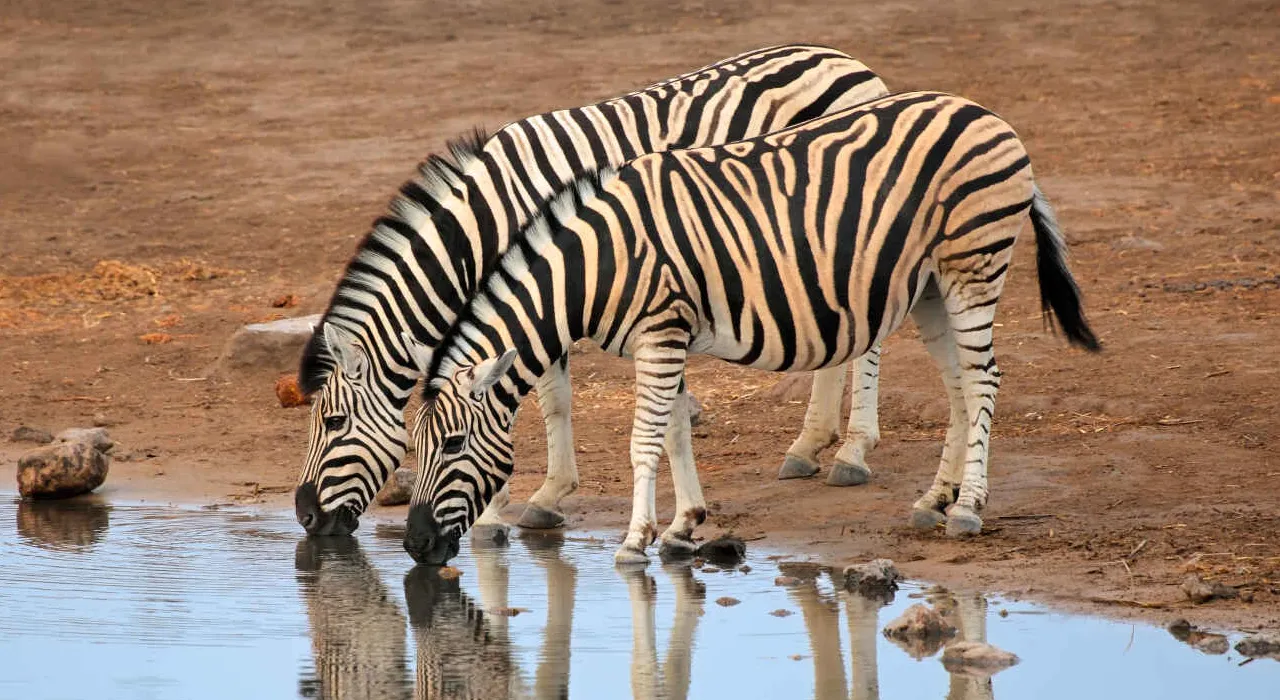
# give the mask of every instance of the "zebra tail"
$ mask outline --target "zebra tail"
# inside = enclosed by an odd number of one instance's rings
[[[1066,257],[1066,245],[1053,209],[1039,187],[1035,185],[1030,214],[1035,234],[1037,250],[1037,265],[1042,311],[1047,322],[1051,325],[1054,316],[1070,344],[1095,352],[1101,351],[1101,346],[1085,318],[1081,303],[1080,291],[1068,267]]]

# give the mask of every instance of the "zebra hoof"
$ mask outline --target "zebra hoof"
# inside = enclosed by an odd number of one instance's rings
[[[826,480],[826,485],[839,487],[854,486],[866,484],[870,480],[871,472],[869,468],[863,465],[852,464],[836,461]]]
[[[625,545],[615,553],[615,565],[628,567],[635,566],[645,567],[649,562],[649,558],[643,551],[630,548]]]
[[[926,531],[930,531],[934,529],[945,522],[948,518],[942,513],[933,509],[923,508],[915,508],[912,512],[910,522],[911,526],[916,529]]]
[[[687,560],[692,558],[696,550],[696,546],[691,538],[675,536],[661,538],[658,555],[661,560],[665,562]]]
[[[509,541],[508,527],[503,524],[479,524],[474,526],[471,531],[472,545],[478,547],[499,547],[507,545]]]
[[[962,537],[979,535],[982,529],[982,521],[980,517],[968,509],[962,509],[958,507],[953,507],[947,518],[946,534],[950,537]]]
[[[778,479],[782,480],[811,477],[819,471],[819,465],[813,461],[789,454],[785,456],[784,462],[778,474]]]
[[[518,526],[524,529],[543,530],[554,529],[562,526],[564,522],[564,514],[533,504],[529,503],[517,523]]]

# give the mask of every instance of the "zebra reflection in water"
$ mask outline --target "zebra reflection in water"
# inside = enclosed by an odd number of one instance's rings
[[[848,698],[852,700],[879,700],[877,645],[880,635],[879,611],[887,602],[844,590],[840,585],[834,585],[835,594],[819,590],[817,570],[800,576],[801,584],[789,590],[789,595],[801,611],[809,638],[814,668],[814,700],[830,700]],[[954,594],[942,589],[929,596],[929,602],[958,629],[956,636],[948,642],[963,641],[986,642],[987,600],[980,594]],[[949,685],[945,700],[993,700],[992,678],[987,674],[949,673]],[[846,677],[841,646],[839,611],[844,606],[850,641],[850,674]],[[789,575],[796,575],[795,571],[783,571]]]
[[[670,564],[663,567],[671,580],[675,594],[674,622],[669,639],[665,661],[659,664],[656,641],[655,614],[657,591],[656,581],[643,570],[631,566],[618,572],[627,582],[631,604],[633,644],[631,670],[632,696],[637,700],[684,700],[688,695],[695,629],[704,611],[705,584],[693,577],[693,570],[688,565]]]
[[[391,598],[378,573],[363,553],[356,538],[306,538],[300,541],[295,551],[295,568],[307,611],[312,643],[314,674],[300,679],[299,695],[327,700],[395,699],[412,697],[405,643],[406,618],[397,603]]]

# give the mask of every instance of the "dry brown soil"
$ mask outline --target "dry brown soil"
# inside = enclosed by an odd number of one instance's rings
[[[966,95],[998,111],[1021,131],[1043,186],[1059,208],[1104,354],[1086,357],[1045,332],[1037,313],[1032,247],[1023,243],[999,318],[998,355],[1005,374],[996,421],[987,532],[959,543],[906,528],[908,506],[932,478],[946,419],[939,381],[912,330],[902,332],[886,346],[882,444],[872,484],[853,490],[772,478],[803,414],[804,389],[793,382],[700,358],[689,372],[709,414],[695,444],[713,513],[706,534],[724,530],[840,561],[886,555],[911,574],[1125,614],[1248,627],[1280,627],[1280,479],[1277,350],[1280,334],[1280,198],[1280,14],[1271,0],[908,1],[883,3],[672,2],[423,2],[419,0],[194,2],[190,0],[10,0],[0,12],[0,427],[106,424],[123,445],[106,494],[116,498],[288,504],[305,442],[306,410],[276,407],[272,372],[230,380],[208,373],[229,335],[246,321],[320,311],[356,241],[418,159],[462,130],[607,97],[749,48],[792,41],[826,42],[866,61],[895,89],[939,89]],[[572,527],[621,526],[628,511],[629,365],[591,351],[574,357],[582,487],[567,503]],[[1177,586],[1190,569],[1244,587],[1254,602],[1184,603]],[[530,494],[545,464],[535,410],[522,415],[518,498]],[[0,443],[0,458],[11,466],[23,446]],[[275,309],[271,302],[289,293],[301,304]]]

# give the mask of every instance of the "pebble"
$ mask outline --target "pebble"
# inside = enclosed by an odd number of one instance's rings
[[[1016,664],[1020,661],[1016,655],[986,643],[973,641],[959,641],[946,646],[942,656],[942,663],[951,671],[959,669],[987,671],[993,673]]]
[[[716,599],[715,603],[723,607],[730,607],[738,605],[741,601],[732,597],[726,596]]]
[[[414,485],[416,481],[417,472],[411,468],[402,466],[395,471],[392,476],[379,492],[376,497],[376,502],[381,506],[395,506],[409,503]]]
[[[791,576],[780,576],[775,578],[774,583],[776,586],[791,587],[797,586],[801,583],[801,579]]]
[[[770,612],[769,615],[781,618],[790,616],[794,614],[792,611],[785,609],[777,609]]]
[[[1238,597],[1239,593],[1235,588],[1218,582],[1207,583],[1200,576],[1192,574],[1187,576],[1180,587],[1189,600],[1196,604],[1202,604],[1217,599],[1229,599]]]
[[[898,583],[903,578],[890,559],[876,559],[867,563],[845,567],[845,589],[865,595],[882,595],[894,592],[898,589]]]
[[[29,498],[66,498],[90,492],[100,486],[107,478],[110,456],[87,442],[66,442],[53,444],[29,451],[19,459],[17,478],[20,495]]]
[[[887,624],[882,632],[888,637],[900,640],[925,639],[939,639],[950,638],[956,634],[956,628],[950,623],[936,610],[923,604],[918,603],[909,607],[901,616]]]
[[[14,430],[10,437],[11,442],[20,442],[40,444],[42,445],[51,443],[54,439],[53,435],[49,432],[44,430],[23,425]]]

